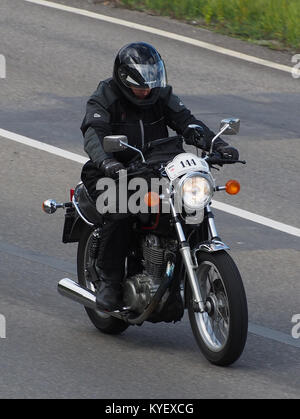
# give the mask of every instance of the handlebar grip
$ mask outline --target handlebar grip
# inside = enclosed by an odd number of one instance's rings
[[[233,164],[237,163],[246,164],[246,161],[244,160],[238,160],[222,159],[215,157],[211,157],[213,158],[209,158],[206,160],[208,164],[223,164],[221,165],[228,164]]]

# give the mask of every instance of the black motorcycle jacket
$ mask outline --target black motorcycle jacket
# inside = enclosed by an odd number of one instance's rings
[[[137,154],[130,149],[113,154],[107,153],[103,150],[102,141],[105,136],[121,134],[127,136],[129,144],[140,149],[142,149],[149,142],[156,139],[168,137],[168,127],[174,130],[178,135],[182,135],[189,124],[197,124],[203,127],[204,131],[204,135],[209,145],[215,134],[201,121],[196,119],[176,95],[172,94],[172,87],[168,86],[160,89],[160,93],[155,104],[153,105],[139,107],[134,105],[128,100],[124,96],[113,79],[108,79],[100,83],[97,89],[87,102],[86,114],[83,121],[81,128],[84,138],[84,149],[95,166],[99,168],[103,160],[113,157],[124,164]],[[218,139],[215,143],[219,144],[228,145],[222,139]]]

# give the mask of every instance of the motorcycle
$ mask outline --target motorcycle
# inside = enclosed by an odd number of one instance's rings
[[[115,334],[121,333],[131,325],[141,325],[145,322],[177,321],[181,319],[186,308],[194,336],[203,355],[214,365],[227,366],[235,362],[243,352],[247,337],[248,327],[248,315],[246,295],[240,274],[233,260],[227,252],[229,248],[221,239],[217,232],[211,207],[211,203],[214,193],[225,190],[230,194],[238,193],[240,187],[237,181],[228,181],[225,186],[217,186],[211,172],[215,165],[238,163],[247,163],[243,161],[232,161],[223,158],[213,150],[214,141],[222,134],[238,134],[240,121],[236,119],[221,120],[220,132],[213,139],[209,153],[202,151],[201,157],[193,153],[180,153],[170,161],[159,164],[147,161],[143,152],[129,145],[126,136],[109,136],[104,138],[103,146],[106,152],[115,152],[131,148],[137,153],[138,159],[130,165],[127,172],[133,176],[149,174],[165,181],[166,188],[164,193],[153,195],[151,191],[145,201],[151,209],[155,204],[158,210],[153,214],[136,214],[132,229],[134,238],[128,251],[126,273],[122,284],[124,308],[113,312],[101,311],[96,304],[96,293],[100,283],[97,267],[98,250],[105,216],[101,215],[83,184],[79,183],[71,193],[71,201],[60,204],[51,199],[42,203],[45,213],[52,214],[60,207],[66,210],[63,237],[64,244],[78,242],[77,263],[78,283],[66,277],[59,282],[58,289],[60,294],[83,305],[91,321],[102,333]],[[161,146],[173,138],[154,140],[149,147]],[[163,202],[168,203],[170,212],[162,214],[161,210]]]

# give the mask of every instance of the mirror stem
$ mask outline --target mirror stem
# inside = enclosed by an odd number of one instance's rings
[[[221,130],[213,139],[211,143],[210,152],[211,153],[212,153],[215,140],[220,137],[220,134],[221,136],[223,132],[227,130],[230,126],[229,124],[226,124]]]
[[[122,141],[120,141],[120,145],[121,144],[137,152],[141,155],[143,163],[146,163],[143,153],[138,149]]]

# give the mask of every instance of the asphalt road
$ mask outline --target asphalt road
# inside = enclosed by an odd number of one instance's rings
[[[244,353],[235,365],[226,369],[210,366],[199,352],[186,317],[178,324],[146,324],[130,328],[122,336],[112,337],[99,334],[89,322],[82,308],[57,295],[56,284],[64,276],[75,278],[76,245],[63,245],[61,241],[63,214],[48,217],[41,212],[41,202],[48,197],[66,201],[69,187],[74,186],[80,178],[80,164],[11,141],[0,137],[1,214],[0,243],[0,313],[6,316],[6,339],[0,339],[0,398],[7,398],[207,398],[300,398],[299,341],[290,339],[293,315],[300,313],[299,256],[299,238],[216,210],[216,219],[221,237],[227,242],[243,276],[249,304],[250,333]],[[15,0],[2,0],[0,6],[0,51],[7,59],[7,79],[0,79],[0,127],[79,154],[84,155],[79,128],[87,98],[95,89],[100,79],[110,77],[115,54],[123,44],[136,40],[143,40],[153,44],[159,49],[167,65],[169,82],[193,112],[215,130],[223,117],[238,116],[242,122],[240,135],[230,138],[231,143],[238,146],[242,158],[247,159],[247,166],[226,167],[217,176],[221,183],[230,178],[239,178],[243,189],[237,197],[231,198],[219,193],[217,200],[296,227],[300,227],[299,184],[300,80],[295,80],[289,74],[228,57],[193,46],[92,19]],[[98,5],[86,5],[102,13],[147,24],[230,47],[230,41],[236,50],[287,64],[288,54],[279,54],[168,20]],[[67,2],[80,6],[84,1]]]

